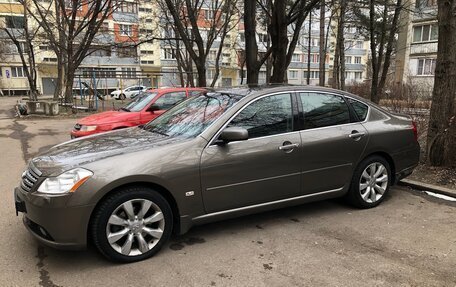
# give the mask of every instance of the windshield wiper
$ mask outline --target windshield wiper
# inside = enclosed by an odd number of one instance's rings
[[[119,109],[125,111],[130,112],[130,110],[128,108],[122,107]]]
[[[147,131],[161,135],[166,136],[168,137],[169,135],[163,132],[153,129],[147,127],[147,125],[143,125],[142,127],[139,127]]]
[[[169,136],[169,135],[163,132],[162,132],[155,130],[149,130],[152,132],[165,136]]]

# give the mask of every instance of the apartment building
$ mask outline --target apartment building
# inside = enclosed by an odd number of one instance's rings
[[[421,97],[426,98],[431,97],[434,83],[434,74],[437,56],[438,40],[437,7],[437,0],[410,0],[408,4],[410,8],[402,14],[401,23],[401,28],[398,39],[398,49],[396,59],[395,79],[396,83],[408,84],[413,85],[415,91],[419,93]]]
[[[93,42],[89,56],[80,64],[74,83],[74,90],[76,94],[85,83],[107,92],[132,85],[143,85],[152,87],[165,86],[181,86],[181,81],[176,58],[176,45],[167,40],[150,40],[154,38],[175,37],[173,29],[167,28],[160,21],[158,3],[151,0],[125,0],[118,9],[107,18]],[[319,22],[314,20],[309,33],[309,19],[304,23],[301,38],[289,66],[288,79],[291,84],[306,84],[309,54],[308,47],[310,41],[310,84],[314,85],[318,84],[319,72]],[[245,51],[245,39],[242,18],[237,27],[229,32],[223,44],[220,65],[220,73],[215,83],[215,87],[238,85],[246,82],[243,61],[243,51]],[[0,54],[0,89],[5,94],[13,94],[25,95],[28,90],[28,84],[17,49],[8,39],[4,32],[0,30],[0,39],[6,47]],[[48,44],[44,41],[37,41],[34,45],[37,69],[37,89],[44,95],[52,95],[55,91],[57,72],[57,58]],[[366,76],[367,50],[368,43],[357,39],[356,32],[349,29],[346,33],[346,84],[364,80]],[[20,30],[23,23],[23,6],[15,0],[0,0],[0,27]],[[218,49],[222,43],[218,37],[213,44],[207,59],[207,82],[209,86],[215,75],[215,62]],[[328,39],[328,49],[325,57],[326,75],[326,85],[331,79],[335,39],[332,33]],[[210,19],[218,11],[213,11],[208,4],[201,8],[198,25],[203,35],[208,29],[206,19]],[[260,53],[264,53],[268,45],[267,33],[259,29],[257,37]],[[260,71],[259,83],[266,83],[266,67],[264,65]],[[29,20],[29,25],[38,26]],[[314,15],[315,20],[319,17]]]

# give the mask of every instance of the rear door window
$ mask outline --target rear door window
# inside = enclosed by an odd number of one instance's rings
[[[368,106],[365,104],[359,101],[349,98],[348,101],[352,107],[355,112],[355,113],[357,116],[359,121],[363,121],[366,120],[368,112]]]
[[[304,129],[310,129],[331,126],[350,123],[350,114],[348,106],[342,96],[330,94],[308,92],[310,93],[299,93],[302,104],[302,108],[304,116]]]

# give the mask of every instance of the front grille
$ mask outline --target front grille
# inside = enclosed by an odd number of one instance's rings
[[[38,179],[42,174],[34,165],[31,161],[26,171],[24,172],[22,176],[21,187],[24,191],[29,192],[30,192],[38,180]]]
[[[81,129],[81,125],[77,123],[74,127],[74,130],[79,131]]]

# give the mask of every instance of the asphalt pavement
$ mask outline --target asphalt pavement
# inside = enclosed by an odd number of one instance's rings
[[[0,248],[0,286],[242,286],[456,286],[456,203],[434,197],[403,187],[394,187],[384,202],[378,208],[367,210],[354,209],[339,200],[324,201],[210,224],[194,228],[187,234],[181,237],[173,237],[170,243],[156,256],[146,261],[124,265],[110,263],[92,249],[78,252],[60,251],[41,246],[35,241],[22,224],[21,218],[15,216],[12,190],[19,182],[27,160],[53,145],[69,139],[69,132],[76,119],[14,119],[11,109],[17,98],[0,98],[0,194],[2,201],[0,212],[0,229],[2,233]]]

